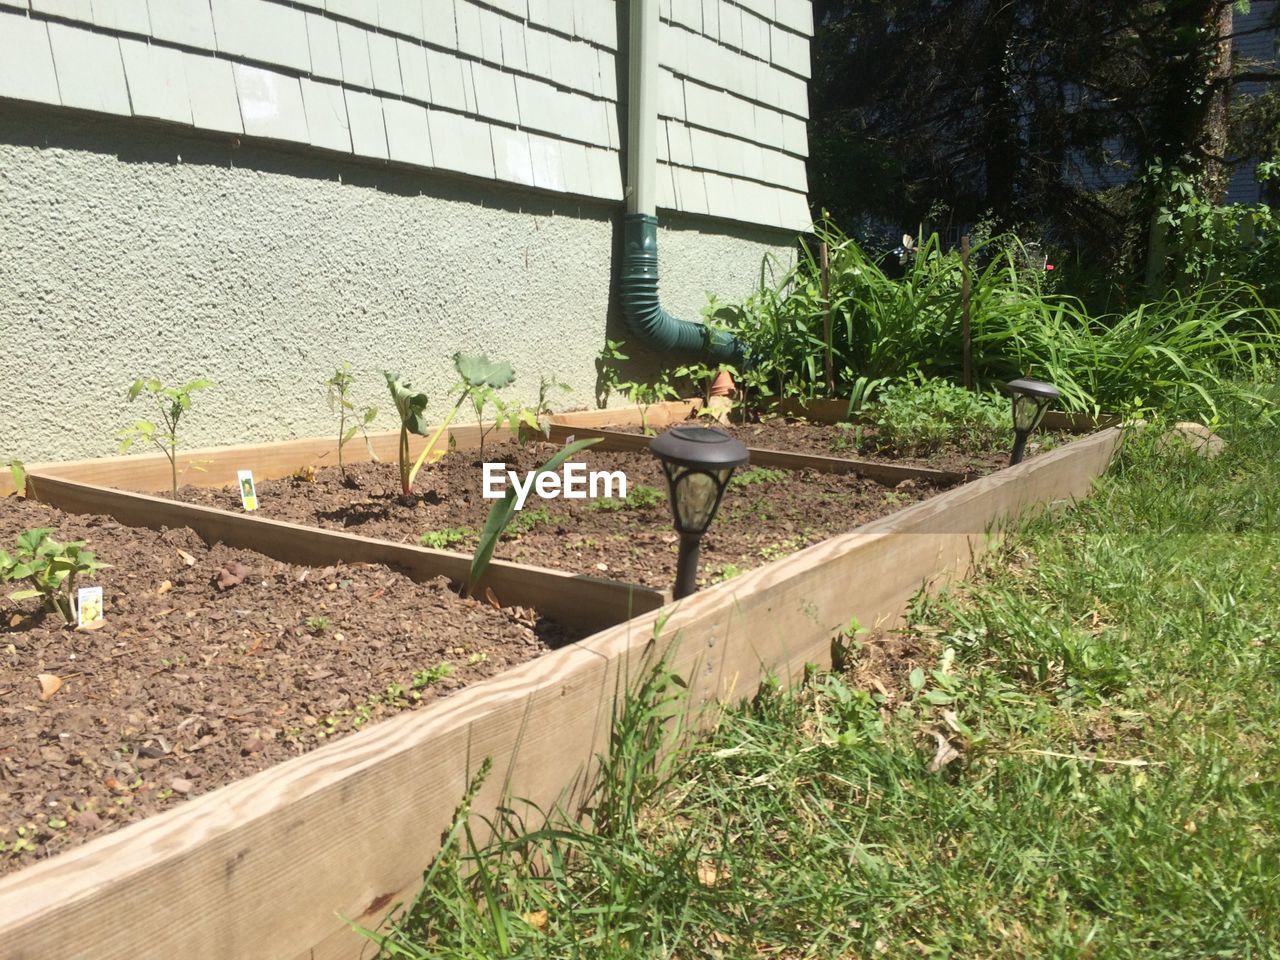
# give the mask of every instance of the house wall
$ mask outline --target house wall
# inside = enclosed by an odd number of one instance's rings
[[[518,394],[531,400],[544,373],[572,386],[560,405],[583,406],[596,402],[595,358],[606,336],[624,339],[612,293],[621,211],[625,126],[625,5],[608,0],[309,0],[0,0],[0,322],[7,336],[0,362],[0,455],[33,461],[114,453],[114,433],[143,411],[124,404],[124,389],[134,376],[211,377],[220,387],[201,397],[188,420],[191,444],[240,442],[328,432],[331,423],[320,382],[344,358],[357,366],[357,399],[384,407],[380,370],[400,371],[445,406],[453,351],[485,351],[515,364]],[[763,255],[789,256],[790,242],[807,221],[804,172],[809,0],[676,0],[661,7],[660,255],[664,306],[695,320],[708,292],[739,298],[755,284]]]

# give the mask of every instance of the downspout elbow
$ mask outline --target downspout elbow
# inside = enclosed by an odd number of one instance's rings
[[[661,306],[658,294],[657,225],[656,216],[636,213],[625,215],[622,261],[619,280],[620,300],[624,320],[630,333],[649,349],[660,353],[702,357],[713,362],[742,366],[745,360],[742,342],[726,332],[713,330],[702,324],[676,318]]]

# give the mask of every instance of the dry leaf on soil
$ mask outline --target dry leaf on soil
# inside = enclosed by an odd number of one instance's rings
[[[227,590],[243,582],[248,575],[252,572],[250,568],[238,561],[233,560],[223,565],[216,578],[215,585],[221,590]]]
[[[521,914],[522,920],[534,928],[540,931],[544,930],[547,926],[549,918],[549,913],[545,910],[539,910]]]
[[[194,566],[196,561],[194,556],[181,548],[177,548],[176,552],[185,565],[190,566]]]
[[[172,581],[165,579],[167,580],[162,581],[156,591],[156,595],[163,595],[172,589]]]
[[[932,731],[933,735],[937,743],[937,749],[927,768],[930,773],[936,773],[948,764],[960,757],[960,753],[954,748],[944,735],[937,731]]]
[[[52,674],[42,673],[37,678],[41,686],[40,701],[46,702],[57,693],[63,684],[61,677]]]

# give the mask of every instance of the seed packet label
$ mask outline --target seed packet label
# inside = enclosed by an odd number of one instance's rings
[[[258,508],[255,486],[251,470],[242,470],[237,472],[239,488],[243,509],[247,511],[254,511]]]
[[[77,626],[91,625],[97,623],[103,619],[103,587],[82,587],[77,590]]]

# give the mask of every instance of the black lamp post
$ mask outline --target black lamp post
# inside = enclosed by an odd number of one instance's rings
[[[1056,386],[1043,382],[1027,379],[1016,379],[1005,384],[1005,391],[1012,396],[1013,418],[1015,440],[1010,459],[1010,466],[1022,461],[1027,440],[1031,432],[1040,424],[1049,405],[1061,396]]]
[[[721,431],[706,427],[678,426],[652,439],[649,450],[661,461],[667,479],[675,528],[680,535],[680,546],[674,597],[680,599],[695,592],[700,539],[714,518],[734,469],[749,462],[749,453],[744,445]]]

